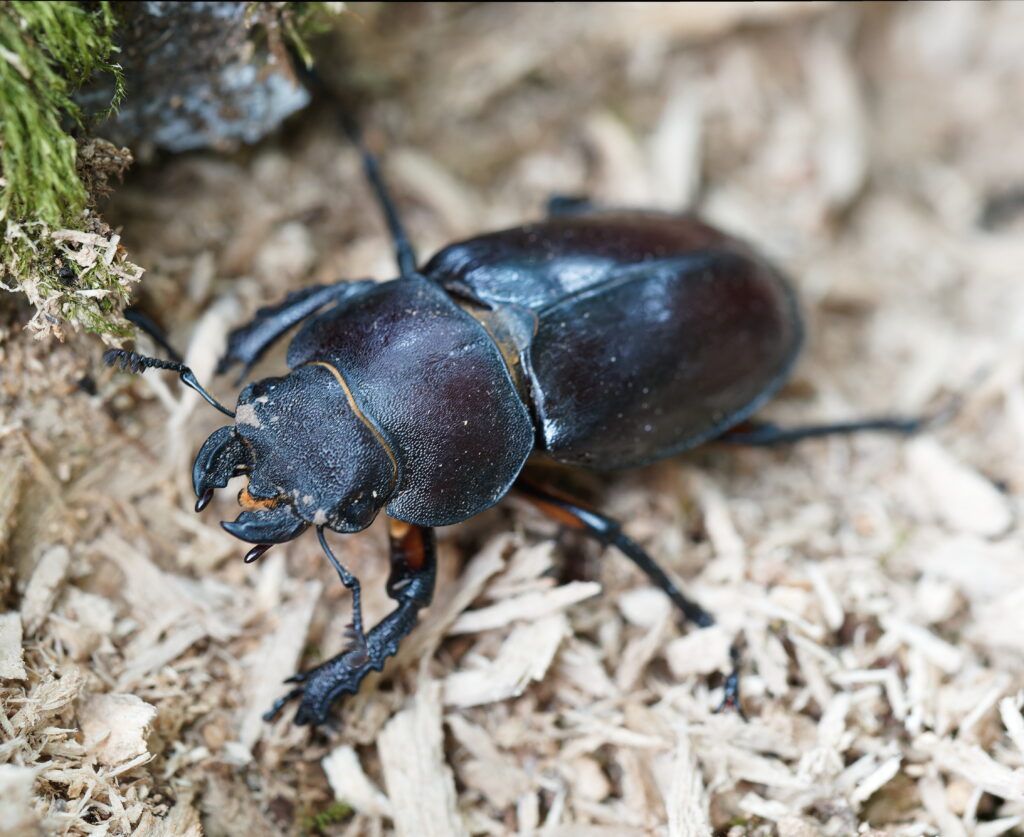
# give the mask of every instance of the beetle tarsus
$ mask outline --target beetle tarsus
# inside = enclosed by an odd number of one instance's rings
[[[346,632],[350,642],[340,654],[312,669],[295,675],[285,682],[303,684],[277,701],[263,717],[268,721],[272,720],[289,701],[300,697],[300,704],[295,716],[295,723],[301,725],[320,725],[326,722],[332,704],[343,695],[356,693],[363,679],[372,671],[381,671],[387,658],[396,653],[402,640],[414,627],[419,611],[431,602],[436,573],[435,547],[433,531],[430,527],[408,526],[401,535],[391,533],[391,571],[387,586],[389,596],[398,602],[398,606],[367,633],[362,630],[361,613],[356,620],[358,580],[341,565],[327,546],[321,526],[317,531],[323,547],[347,587],[353,590],[353,623]]]
[[[748,720],[742,706],[740,695],[740,680],[741,654],[738,646],[734,643],[730,648],[730,658],[732,662],[732,669],[726,678],[723,688],[723,697],[715,712],[720,713],[727,711],[735,711],[744,722]]]
[[[365,641],[312,669],[295,675],[286,682],[303,684],[277,701],[263,717],[269,721],[292,699],[301,698],[294,722],[300,725],[319,725],[326,722],[331,707],[336,700],[347,694],[356,694],[363,679],[372,671],[381,671],[387,658],[396,654],[401,641],[414,626],[420,606],[416,602],[404,601],[365,636]]]

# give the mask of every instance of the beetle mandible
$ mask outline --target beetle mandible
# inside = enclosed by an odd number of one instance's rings
[[[237,520],[221,524],[230,533],[253,544],[246,562],[312,528],[354,602],[348,645],[341,654],[291,679],[297,685],[266,714],[268,721],[292,698],[300,698],[295,723],[322,724],[336,698],[356,692],[367,673],[381,669],[431,600],[435,578],[434,527],[458,523],[492,506],[513,488],[554,519],[623,552],[699,627],[713,623],[709,614],[685,596],[653,559],[610,518],[572,499],[525,480],[520,472],[533,451],[563,464],[605,470],[643,465],[715,439],[762,445],[865,429],[914,432],[924,420],[891,418],[786,429],[746,422],[787,380],[802,343],[802,323],[793,291],[783,275],[748,246],[692,216],[643,211],[598,211],[584,201],[552,201],[547,220],[452,243],[420,267],[373,155],[350,130],[395,244],[400,277],[387,282],[346,281],[298,290],[231,333],[219,373],[241,362],[243,374],[292,326],[303,323],[287,350],[288,374],[248,384],[232,412],[208,394],[185,365],[112,349],[104,360],[138,373],[152,367],[169,369],[235,422],[214,432],[201,447],[192,470],[197,512],[234,476],[248,475]],[[386,588],[397,607],[369,631],[362,624],[359,580],[335,558],[324,532],[352,533],[366,528],[383,508],[389,518],[391,572]],[[736,699],[734,674],[726,687]]]

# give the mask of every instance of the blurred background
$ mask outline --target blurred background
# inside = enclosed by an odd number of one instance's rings
[[[347,597],[309,538],[276,549],[254,567],[241,564],[244,547],[215,525],[237,513],[229,490],[200,518],[191,512],[190,461],[219,419],[170,377],[127,378],[100,367],[102,341],[13,293],[0,306],[0,809],[0,835],[540,834],[579,837],[622,835],[995,835],[1021,832],[1024,815],[1024,539],[1018,522],[1024,494],[1024,57],[1024,3],[329,4],[297,40],[376,150],[422,260],[453,240],[539,218],[551,194],[588,195],[600,204],[694,211],[753,244],[793,277],[808,321],[808,342],[794,378],[767,415],[788,424],[934,411],[958,396],[957,414],[913,441],[872,434],[769,451],[709,447],[639,471],[582,482],[720,621],[700,633],[678,625],[665,600],[622,558],[566,536],[512,501],[441,533],[439,593],[404,652],[335,713],[336,729],[314,731],[259,719],[290,674],[338,652],[349,617]],[[214,56],[185,66],[170,47],[175,26],[123,14],[126,96],[118,117],[94,130],[136,159],[96,210],[108,226],[73,252],[145,269],[127,288],[220,399],[233,403],[237,389],[212,374],[228,331],[258,309],[309,283],[395,276],[392,248],[328,96],[308,96],[293,84],[291,22],[254,21],[240,4],[191,4],[183,43]],[[362,577],[370,622],[385,611],[386,535],[382,526],[336,541],[339,557]],[[734,637],[744,646],[744,719],[715,710]],[[23,327],[46,311],[58,337]],[[282,372],[283,347],[254,374]],[[207,7],[235,8],[211,29]],[[168,92],[153,66],[188,89]]]

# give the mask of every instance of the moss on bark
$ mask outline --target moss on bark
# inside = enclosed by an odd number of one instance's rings
[[[112,75],[115,93],[106,107],[115,108],[123,89],[122,74],[114,60],[117,50],[113,40],[114,20],[110,2],[90,4],[33,2],[0,2],[0,217],[4,222],[0,253],[4,289],[24,292],[37,309],[28,326],[42,335],[63,336],[63,329],[69,322],[103,334],[111,343],[131,332],[120,316],[131,283],[139,278],[142,270],[129,262],[116,237],[95,212],[94,201],[100,190],[89,191],[87,184],[103,184],[111,174],[120,174],[130,161],[129,152],[77,140],[72,134],[85,128],[90,120],[105,113],[85,114],[72,97],[76,89],[99,73]]]

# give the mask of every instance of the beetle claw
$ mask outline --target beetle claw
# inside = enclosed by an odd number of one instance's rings
[[[281,543],[292,539],[302,532],[308,524],[296,514],[291,504],[283,504],[273,508],[244,511],[232,522],[222,522],[221,526],[229,533],[242,540],[261,545],[266,544]]]

